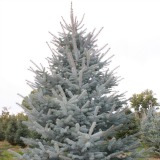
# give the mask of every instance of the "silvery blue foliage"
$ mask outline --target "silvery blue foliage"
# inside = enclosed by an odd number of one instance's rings
[[[112,56],[107,56],[109,49],[106,51],[101,51],[108,45],[105,45],[99,49],[97,47],[95,43],[98,35],[102,29],[95,34],[95,28],[92,32],[86,33],[86,29],[83,29],[83,18],[79,22],[73,15],[72,7],[70,16],[71,22],[69,25],[62,17],[63,23],[61,23],[62,33],[59,33],[59,37],[52,34],[53,38],[52,42],[56,48],[56,49],[47,43],[52,53],[52,57],[48,59],[49,67],[49,71],[42,66],[38,67],[35,63],[36,69],[30,68],[30,70],[36,74],[35,83],[29,82],[28,83],[36,92],[25,99],[32,110],[22,106],[29,118],[29,121],[24,122],[30,130],[36,131],[42,135],[41,139],[34,139],[22,138],[26,144],[30,146],[22,156],[19,155],[20,159],[31,160],[111,160],[123,159],[128,160],[135,159],[135,155],[131,152],[137,147],[138,143],[135,135],[129,136],[122,139],[116,139],[115,136],[117,132],[123,128],[123,124],[129,121],[129,115],[125,115],[125,109],[121,108],[127,103],[124,98],[124,94],[120,94],[112,89],[118,85],[120,78],[114,75],[114,70],[110,70],[108,67],[111,61]],[[125,153],[130,152],[130,154]]]
[[[143,142],[150,147],[152,147],[151,152],[156,155],[160,156],[160,113],[156,111],[154,107],[151,107],[148,111],[148,113],[146,117],[145,116],[141,124],[141,129],[143,133],[142,139],[143,137]]]

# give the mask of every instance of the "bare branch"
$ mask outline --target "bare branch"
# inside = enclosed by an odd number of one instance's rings
[[[71,31],[71,29],[69,28],[71,28],[66,22],[63,17],[61,17],[65,25],[65,29],[69,31]]]
[[[79,33],[80,35],[84,34],[87,29],[86,27],[84,30],[83,30]]]
[[[40,67],[39,69],[39,66],[35,64],[32,60],[30,60],[32,64],[33,63],[40,71],[42,71]]]
[[[108,50],[100,56],[99,60],[100,60],[109,52],[110,48],[108,48]]]
[[[105,48],[108,44],[105,44],[105,45],[95,52],[96,55],[98,53]]]
[[[59,46],[57,44],[51,41],[50,43],[54,44],[58,49]]]
[[[84,13],[80,22],[77,26],[77,28],[80,26],[84,19],[85,14]]]
[[[60,22],[61,27],[65,36],[66,38],[67,36],[65,32],[63,24]]]
[[[83,28],[84,26],[84,24],[80,27],[76,29],[79,30]]]
[[[53,55],[56,60],[57,58],[55,54],[50,46],[48,42],[46,42]]]
[[[108,73],[111,74],[115,71],[115,70],[119,68],[121,66],[118,66],[116,67],[112,70]]]
[[[91,34],[92,35],[93,35],[96,29],[97,28],[94,28]]]
[[[65,29],[69,31],[71,30],[65,26],[60,22],[64,29]]]
[[[107,59],[103,62],[106,62],[115,56],[113,55],[111,56]]]
[[[45,72],[45,66],[44,68],[40,62],[41,67],[43,72]]]
[[[36,72],[31,66],[28,70],[34,73],[36,73]]]
[[[55,39],[59,40],[55,35],[50,32],[48,33],[51,34]]]
[[[103,26],[99,31],[93,38],[91,41],[92,41],[99,35],[103,28]]]
[[[31,82],[27,80],[26,79],[27,85],[28,85],[34,90],[36,87],[37,89],[36,85]]]

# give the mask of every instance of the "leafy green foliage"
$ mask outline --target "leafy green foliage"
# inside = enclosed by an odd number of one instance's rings
[[[0,141],[6,140],[5,139],[5,135],[8,125],[8,124],[10,120],[10,116],[8,111],[6,107],[4,107],[2,111],[2,115],[0,117]]]
[[[139,111],[141,106],[145,111],[151,106],[155,106],[158,105],[157,101],[158,100],[154,97],[153,92],[152,90],[147,90],[149,89],[146,90],[139,94],[133,94],[133,95],[130,100],[131,104],[131,107],[135,109],[135,111]]]
[[[38,133],[32,131],[32,133],[23,123],[22,125],[22,121],[24,121],[28,120],[28,117],[22,113],[18,113],[17,115],[10,115],[9,110],[8,112],[7,108],[4,108],[0,117],[0,141],[6,140],[13,145],[21,145],[19,146],[24,147],[26,146],[22,140],[21,141],[21,137],[29,137],[36,138],[41,137],[38,134]]]
[[[8,124],[10,120],[10,115],[8,110],[5,106],[2,111],[2,115],[0,117],[0,122],[1,126],[0,124],[1,130],[3,130],[5,132],[7,130]]]

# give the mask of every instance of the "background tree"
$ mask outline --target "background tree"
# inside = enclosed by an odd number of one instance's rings
[[[130,121],[127,121],[126,124],[124,124],[125,127],[117,133],[116,138],[121,138],[131,135],[138,133],[140,130],[140,120],[137,118],[136,117],[134,113],[129,109],[127,109],[125,113],[127,115],[131,114],[133,115],[130,119]]]
[[[21,145],[19,146],[24,147],[26,146],[20,138],[21,136],[26,137],[36,137],[36,133],[35,135],[29,131],[27,127],[23,124],[22,125],[22,121],[24,121],[28,120],[28,117],[23,113],[19,113],[16,115],[11,115],[6,107],[2,109],[2,115],[0,117],[0,141],[7,140],[10,144],[15,145]]]
[[[160,113],[158,113],[152,108],[150,108],[148,112],[147,117],[144,119],[143,120],[141,124],[141,129],[143,133],[142,139],[145,144],[149,147],[152,147],[152,153],[155,157],[156,156],[160,157]]]
[[[9,121],[10,121],[10,115],[8,110],[7,107],[3,107],[2,113],[0,117],[0,141],[1,141],[5,140],[5,136]]]
[[[33,103],[34,99],[34,94],[38,91],[34,90],[30,92],[29,96],[24,97],[22,103],[22,105],[28,109],[31,109],[29,103],[28,105],[28,100],[26,100],[30,97],[32,100]]]
[[[17,130],[14,137],[15,144],[16,144],[22,147],[26,147],[26,143],[25,145],[22,139],[21,141],[21,137],[29,137],[30,136],[30,132],[26,126],[27,125],[22,124],[22,120],[19,120],[17,123]]]
[[[29,108],[21,105],[27,114],[29,121],[25,122],[29,129],[38,132],[42,137],[38,139],[23,138],[24,142],[30,146],[26,152],[22,156],[17,154],[19,158],[28,160],[32,159],[37,160],[83,160],[87,159],[92,160],[96,159],[99,160],[116,160],[121,159],[123,152],[125,155],[123,159],[135,159],[134,151],[139,144],[135,135],[131,135],[121,138],[116,139],[116,135],[130,120],[130,114],[125,114],[125,109],[122,108],[126,103],[124,96],[124,94],[120,94],[113,88],[118,85],[119,78],[114,75],[114,70],[110,70],[108,67],[111,57],[102,61],[108,50],[105,52],[100,52],[105,48],[106,44],[98,50],[95,43],[97,37],[101,30],[98,33],[94,34],[95,30],[86,34],[86,29],[82,29],[83,25],[81,26],[83,19],[79,22],[73,15],[73,11],[71,8],[71,24],[67,24],[63,18],[64,25],[61,22],[62,29],[62,33],[59,33],[59,37],[53,35],[53,43],[57,47],[56,51],[49,46],[53,54],[52,58],[48,58],[49,66],[49,72],[43,66],[39,67],[35,63],[36,69],[30,68],[30,70],[36,74],[35,83],[29,82],[27,83],[37,92],[25,98],[25,100],[29,106]],[[127,151],[130,154],[125,154]]]
[[[15,140],[15,138],[16,132],[18,128],[17,124],[17,120],[15,116],[12,116],[8,124],[6,131],[6,139],[10,144],[15,145],[17,144]]]
[[[6,140],[5,139],[5,131],[3,129],[2,124],[0,119],[0,141]]]
[[[158,105],[157,99],[155,98],[152,90],[148,90],[148,89],[144,91],[139,94],[133,94],[133,95],[130,100],[131,104],[131,107],[135,109],[135,111],[140,111],[141,109],[139,108],[141,108],[145,111],[146,111],[150,108],[149,107]]]
[[[3,107],[2,114],[0,117],[1,125],[3,131],[5,132],[7,128],[8,124],[8,123],[10,120],[10,114],[7,108],[8,107]]]
[[[29,130],[26,126],[27,125],[22,124],[22,121],[24,121],[28,120],[28,118],[25,114],[24,116],[24,113],[19,113],[16,115],[17,123],[17,129],[14,136],[14,140],[16,144],[22,147],[25,147],[26,146],[22,140],[21,141],[21,137],[30,137],[30,133],[31,134]]]
[[[31,110],[31,108],[29,104],[28,99],[31,99],[32,103],[32,105],[36,104],[37,103],[37,99],[35,98],[37,93],[37,90],[33,89],[35,90],[31,91],[29,95],[23,98],[22,102],[22,106],[30,110]],[[37,139],[41,137],[41,135],[37,133],[38,132],[34,130],[30,130],[29,137],[32,138]],[[27,114],[26,116],[27,120],[28,120]],[[25,121],[25,119],[22,120]]]

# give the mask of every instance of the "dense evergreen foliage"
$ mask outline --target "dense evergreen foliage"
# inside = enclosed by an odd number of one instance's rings
[[[145,144],[149,147],[152,147],[152,154],[157,156],[160,157],[160,113],[158,113],[152,108],[150,108],[146,117],[147,118],[144,118],[141,124],[141,129],[143,133],[142,139],[144,144]]]
[[[111,61],[111,56],[107,58],[106,55],[109,50],[102,52],[106,45],[99,49],[95,43],[97,41],[97,37],[101,30],[95,34],[95,31],[87,33],[82,24],[84,18],[79,22],[73,15],[73,11],[71,8],[70,20],[71,18],[71,23],[69,24],[63,19],[64,24],[61,23],[62,29],[62,33],[59,33],[59,37],[53,36],[53,42],[55,49],[53,48],[47,43],[53,54],[51,58],[48,58],[49,67],[49,71],[42,66],[40,67],[35,64],[36,69],[30,68],[31,71],[35,73],[35,82],[27,82],[36,92],[26,97],[24,103],[26,103],[28,107],[21,105],[28,117],[28,121],[24,122],[30,130],[38,132],[41,136],[39,139],[29,138],[23,138],[23,141],[31,147],[22,155],[17,155],[20,159],[31,160],[114,160],[122,159],[129,160],[136,159],[137,154],[134,152],[139,144],[135,135],[130,135],[119,138],[116,137],[117,133],[126,128],[127,128],[132,114],[126,114],[124,94],[119,94],[115,89],[120,79],[114,74],[114,70],[110,70],[108,67]]]
[[[22,140],[21,141],[21,137],[29,137],[30,136],[30,132],[27,127],[23,124],[22,125],[22,121],[21,120],[17,122],[17,129],[15,133],[16,133],[14,137],[14,139],[16,143],[17,144],[21,146],[21,147],[25,147],[26,146]]]
[[[130,109],[128,109],[128,111],[127,109],[125,113],[126,115],[130,114],[134,114],[133,115],[130,119],[130,121],[127,121],[126,124],[123,125],[128,127],[125,127],[117,133],[116,137],[118,138],[122,138],[127,136],[130,135],[135,134],[140,132],[140,121],[141,121],[140,119],[136,117],[135,113],[132,113]]]
[[[24,147],[26,146],[22,140],[21,141],[21,137],[29,137],[36,138],[40,137],[36,132],[32,132],[25,126],[27,125],[22,124],[22,121],[26,121],[28,119],[27,116],[22,113],[18,113],[17,115],[11,115],[7,109],[5,107],[2,111],[2,115],[0,115],[0,141],[4,141],[5,140],[9,142],[10,144],[14,145],[18,145],[22,147]]]
[[[5,139],[5,133],[3,129],[2,130],[2,125],[0,123],[0,141],[6,140]]]
[[[17,124],[17,120],[14,115],[11,120],[10,122],[9,120],[8,126],[6,132],[6,139],[10,144],[15,145],[16,145],[15,136],[16,132],[18,128]]]

